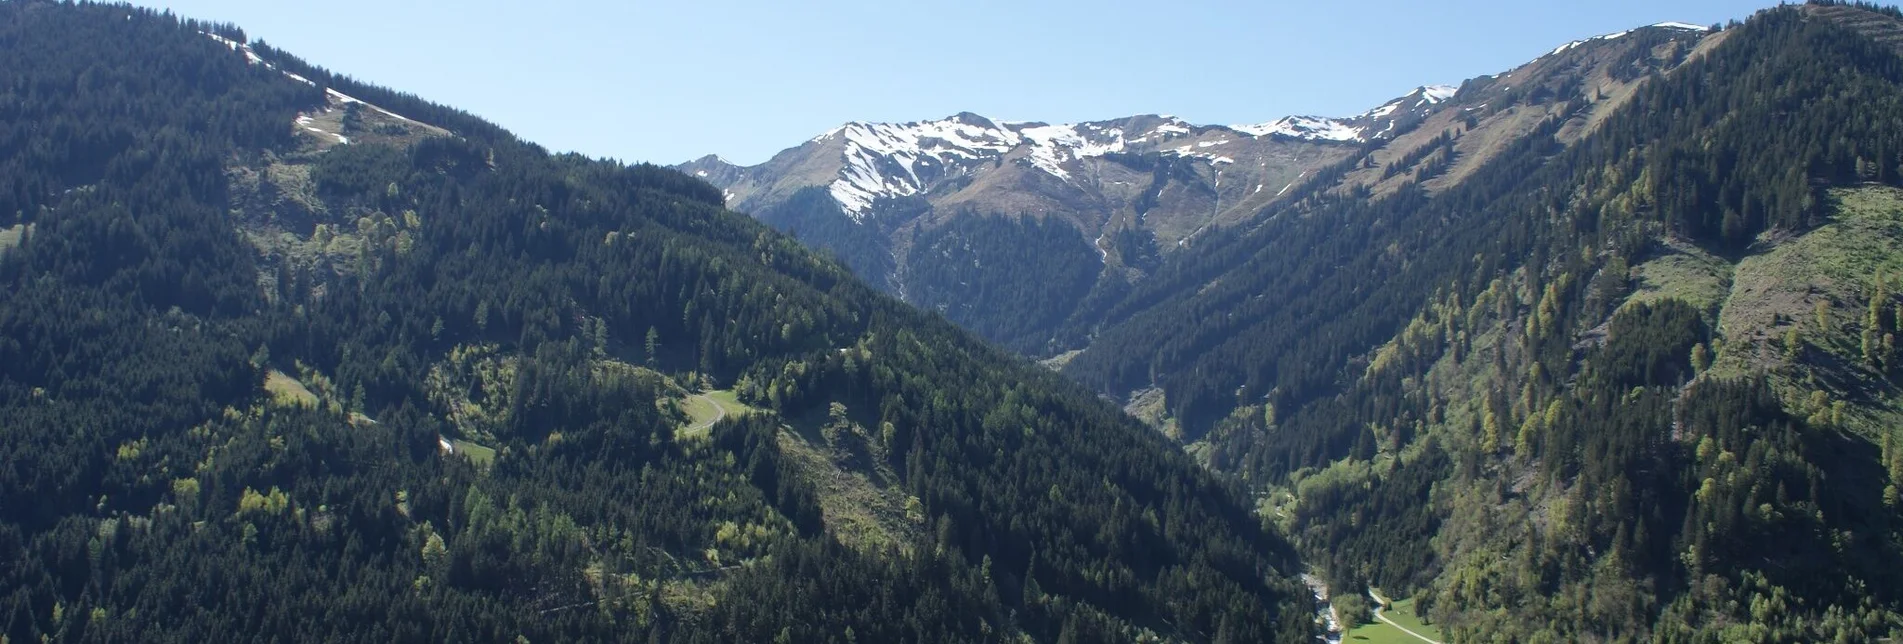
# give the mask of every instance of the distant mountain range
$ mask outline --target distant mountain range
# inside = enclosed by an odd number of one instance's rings
[[[1460,86],[1423,86],[1352,118],[1291,116],[1253,125],[1195,125],[1171,116],[1149,115],[1074,124],[1003,122],[970,113],[908,124],[848,122],[754,166],[741,167],[711,155],[675,167],[721,188],[728,205],[839,255],[863,278],[917,305],[940,310],[948,317],[1021,352],[1047,357],[1084,346],[1082,337],[1099,323],[1089,305],[1110,301],[1211,228],[1242,226],[1271,207],[1320,193],[1362,190],[1381,195],[1415,180],[1432,190],[1456,184],[1538,123],[1568,107],[1559,97],[1580,90],[1594,110],[1579,117],[1567,135],[1576,139],[1598,118],[1619,106],[1646,74],[1670,70],[1707,34],[1707,28],[1680,23],[1665,23],[1574,42],[1503,74],[1472,79]],[[1073,233],[1059,236],[1024,231],[1024,219],[1059,221]],[[1666,53],[1646,49],[1656,37],[1675,43]],[[973,238],[994,239],[1013,246],[973,245]]]

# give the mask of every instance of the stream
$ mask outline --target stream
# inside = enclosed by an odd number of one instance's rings
[[[1343,639],[1343,629],[1337,612],[1330,601],[1330,596],[1328,587],[1320,578],[1310,574],[1302,574],[1301,579],[1313,590],[1315,600],[1316,620],[1326,625],[1326,633],[1317,639],[1332,644],[1340,644]]]

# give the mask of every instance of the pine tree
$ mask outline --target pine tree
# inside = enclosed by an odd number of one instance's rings
[[[1487,453],[1499,452],[1501,436],[1500,420],[1490,404],[1488,405],[1484,414],[1481,441],[1481,449]]]

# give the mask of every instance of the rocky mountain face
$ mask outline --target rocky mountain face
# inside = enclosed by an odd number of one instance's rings
[[[711,155],[676,167],[723,190],[728,205],[838,255],[863,278],[915,304],[939,310],[954,320],[1020,352],[1046,357],[1082,347],[1101,322],[1100,315],[1169,257],[1213,229],[1245,226],[1274,206],[1323,193],[1381,195],[1418,180],[1431,190],[1453,185],[1547,118],[1564,110],[1579,87],[1598,115],[1611,112],[1647,75],[1679,65],[1706,35],[1704,27],[1668,23],[1572,43],[1507,73],[1470,80],[1460,87],[1427,85],[1352,118],[1293,116],[1254,125],[1196,125],[1171,116],[1148,115],[1076,124],[998,121],[970,113],[914,123],[847,123],[752,167],[741,167]],[[1596,116],[1572,126],[1572,138],[1584,135]],[[1066,235],[1053,234],[1048,222],[1061,223]],[[1660,38],[1626,38],[1634,32]]]

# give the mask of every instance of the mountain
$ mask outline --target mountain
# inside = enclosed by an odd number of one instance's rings
[[[1818,3],[1777,7],[1713,32],[1672,24],[1581,40],[1501,75],[1471,80],[1412,132],[1361,150],[1244,222],[1204,233],[1069,335],[1082,348],[1061,370],[1162,427],[1211,468],[1248,480],[1328,585],[1403,599],[1450,641],[1874,641],[1896,637],[1903,600],[1899,435],[1903,409],[1896,362],[1903,197],[1903,12],[1869,5]]]
[[[1530,167],[1513,165],[1583,141],[1610,116],[1624,110],[1648,80],[1668,74],[1724,41],[1726,34],[1674,23],[1663,24],[1569,43],[1540,58],[1503,73],[1469,80],[1455,97],[1427,113],[1419,125],[1379,145],[1361,148],[1294,188],[1276,205],[1253,213],[1247,221],[1221,228],[1117,297],[1094,301],[1057,332],[1061,347],[1080,350],[1067,371],[1095,387],[1127,399],[1150,388],[1169,390],[1173,380],[1205,370],[1204,357],[1273,368],[1236,347],[1216,347],[1223,338],[1253,343],[1266,334],[1247,326],[1297,314],[1340,335],[1340,321],[1372,319],[1353,310],[1373,304],[1338,295],[1372,289],[1374,272],[1340,277],[1335,295],[1314,310],[1291,308],[1293,296],[1284,299],[1264,290],[1266,282],[1333,272],[1313,263],[1322,253],[1352,255],[1369,262],[1410,263],[1417,259],[1391,243],[1393,231],[1343,228],[1341,217],[1312,217],[1313,213],[1377,206],[1410,214],[1431,200],[1455,209],[1459,199],[1498,200],[1539,186],[1493,184],[1485,169],[1517,181]],[[1197,401],[1228,395],[1212,391],[1185,392],[1179,387],[1169,396],[1192,441],[1216,418],[1198,417],[1194,409],[1211,409]],[[1240,309],[1217,325],[1226,329],[1207,336],[1192,330],[1209,325],[1207,302],[1220,302],[1216,310]],[[1335,338],[1362,352],[1382,341],[1387,330],[1367,329],[1368,335]],[[1441,243],[1458,233],[1422,222],[1415,243]],[[1308,376],[1315,384],[1333,380],[1332,367],[1319,367],[1322,359],[1289,363],[1289,368],[1321,370]],[[1168,360],[1138,366],[1154,355],[1170,355]],[[1320,349],[1312,341],[1298,340],[1302,350]],[[1451,266],[1428,264],[1424,270],[1458,270]],[[1395,304],[1411,312],[1418,303]]]
[[[1085,215],[1052,217],[1027,207],[1069,188],[1026,147],[989,170],[1041,181],[983,179],[937,192],[923,184],[854,218],[817,187],[847,178],[843,162],[795,180],[808,193],[794,210],[756,199],[764,167],[723,169],[730,203],[834,253],[912,301],[1049,364],[1178,439],[1203,465],[1247,483],[1354,622],[1367,621],[1361,589],[1451,641],[1882,641],[1903,628],[1903,391],[1894,356],[1903,302],[1903,11],[1866,4],[1784,5],[1717,29],[1670,22],[1569,42],[1513,70],[1469,80],[1438,102],[1401,102],[1415,112],[1395,127],[1320,123],[1271,144],[1306,146],[1333,156],[1265,185],[1275,196],[1217,216],[1215,165],[1198,147],[1082,155],[1113,140],[1085,137],[1054,157],[1073,182],[1123,163],[1151,162],[1153,186],[1203,185],[1206,197],[1168,233],[1152,227],[1121,238]],[[945,212],[936,200],[985,187],[963,201],[1007,205]],[[1100,222],[1120,222],[1121,205],[1094,210]],[[1166,186],[1148,206],[1175,204]]]
[[[968,112],[936,121],[899,124],[849,123],[749,168],[708,156],[676,167],[722,189],[728,205],[837,255],[866,280],[1020,353],[1046,357],[1075,350],[1117,317],[1106,308],[1131,296],[1168,259],[1213,229],[1241,226],[1273,208],[1306,196],[1308,186],[1387,193],[1408,182],[1425,181],[1430,190],[1457,183],[1564,104],[1551,97],[1588,87],[1598,114],[1613,111],[1647,74],[1677,66],[1707,31],[1703,26],[1662,24],[1572,43],[1520,68],[1453,87],[1427,85],[1349,119],[1293,116],[1255,125],[1200,126],[1162,115],[1076,124],[1000,123]],[[1645,49],[1661,37],[1672,41],[1670,52]]]
[[[1236,223],[1286,195],[1307,174],[1342,161],[1362,146],[1403,134],[1453,95],[1453,87],[1425,87],[1348,120],[1300,116],[1254,125],[1197,126],[1173,117],[1149,115],[1077,124],[1000,122],[966,112],[940,120],[900,124],[852,123],[836,128],[755,167],[739,167],[710,156],[676,167],[722,189],[729,207],[751,214],[805,242],[833,251],[862,277],[915,304],[944,312],[949,318],[1019,351],[1038,355],[1054,351],[1053,334],[1094,289],[1116,293],[1209,227]]]
[[[0,551],[0,638],[9,641],[439,640],[874,641],[1310,641],[1316,629],[1290,546],[1253,514],[1254,500],[1094,394],[863,285],[846,268],[723,206],[721,191],[674,171],[550,153],[466,113],[330,73],[225,26],[119,5],[0,1]]]

